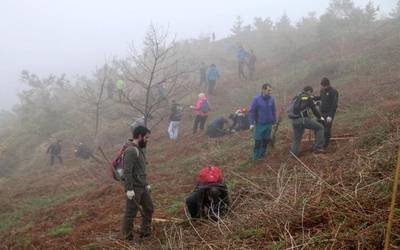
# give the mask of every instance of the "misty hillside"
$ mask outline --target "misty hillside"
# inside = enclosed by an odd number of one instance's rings
[[[254,23],[246,24],[238,16],[233,24],[230,37],[215,40],[211,37],[176,41],[164,26],[151,25],[144,36],[142,51],[130,46],[125,57],[109,59],[91,75],[71,78],[67,75],[40,76],[26,69],[19,76],[25,87],[12,111],[0,111],[0,231],[1,249],[379,249],[383,249],[399,143],[400,109],[400,1],[388,18],[377,18],[377,7],[371,3],[360,9],[349,1],[332,0],[328,9],[320,16],[311,13],[295,25],[285,14],[276,23],[265,17],[254,17]],[[260,161],[251,161],[253,143],[251,131],[238,132],[218,139],[212,139],[203,134],[192,135],[193,114],[189,107],[194,104],[199,93],[205,91],[199,85],[199,69],[202,63],[217,65],[220,72],[214,95],[208,96],[212,107],[208,122],[221,115],[227,115],[242,107],[248,107],[253,97],[259,93],[263,83],[271,83],[282,121],[279,126],[274,147],[269,149],[268,157]],[[129,126],[135,119],[143,116],[152,133],[147,150],[148,171],[155,208],[153,227],[154,232],[150,239],[128,243],[118,239],[125,201],[123,188],[109,176],[108,165],[124,142],[131,136]],[[309,151],[313,136],[307,132],[304,137],[301,158],[288,158],[292,135],[292,127],[284,111],[292,97],[309,84],[317,91],[322,77],[328,77],[340,96],[338,110],[333,129],[333,143],[325,155],[316,155]],[[184,201],[194,188],[197,172],[205,165],[218,165],[223,170],[231,201],[230,211],[221,221],[189,220]],[[238,79],[236,54],[240,45],[258,57],[253,81]],[[171,100],[176,100],[185,107],[178,141],[169,140],[167,134]],[[49,165],[48,145],[56,139],[62,140],[63,164]],[[400,213],[395,209],[390,249],[400,249]],[[94,153],[94,159],[76,159],[74,150],[81,141]],[[125,84],[119,93],[114,84],[121,80]],[[164,98],[160,98],[160,83],[164,85]]]

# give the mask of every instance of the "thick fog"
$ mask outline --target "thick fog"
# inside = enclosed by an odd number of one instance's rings
[[[57,74],[66,73],[70,78],[77,74],[88,74],[105,61],[113,56],[123,56],[132,40],[137,47],[141,46],[143,35],[151,22],[164,26],[168,26],[171,33],[176,35],[177,39],[194,38],[214,32],[218,40],[228,35],[236,16],[240,15],[246,24],[252,24],[254,17],[271,17],[274,22],[285,12],[294,23],[309,12],[314,11],[319,15],[328,7],[329,0],[250,0],[220,0],[216,1],[208,0],[197,1],[177,0],[149,0],[145,1],[131,0],[87,0],[83,1],[73,0],[0,0],[0,109],[9,109],[17,102],[16,93],[22,86],[19,80],[20,72],[25,69],[42,77],[51,73]],[[374,0],[375,5],[380,5],[381,16],[395,6],[395,0]],[[365,6],[369,0],[355,0],[356,5]]]

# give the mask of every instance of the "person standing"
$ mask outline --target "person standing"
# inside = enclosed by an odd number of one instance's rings
[[[241,45],[239,45],[239,48],[237,53],[238,67],[238,75],[240,80],[245,80],[247,79],[244,72],[244,67],[246,63],[246,61],[248,57],[248,52],[244,50],[243,46]]]
[[[337,108],[338,104],[338,99],[339,95],[337,90],[332,87],[328,78],[324,77],[321,81],[320,86],[321,84],[320,96],[315,98],[315,100],[321,100],[320,106],[320,110],[321,114],[325,121],[324,126],[324,135],[325,141],[324,146],[325,150],[329,145],[331,136],[331,131],[333,122]]]
[[[302,137],[305,129],[309,129],[314,131],[315,135],[315,142],[313,148],[314,153],[324,153],[323,147],[324,143],[324,128],[322,124],[324,120],[314,103],[313,90],[312,86],[306,86],[300,94],[293,98],[287,110],[288,116],[292,121],[293,131],[293,142],[290,150],[294,155],[298,156]],[[309,113],[309,109],[311,109],[313,113],[317,118],[319,122],[315,121],[311,119]]]
[[[219,78],[220,77],[219,72],[215,64],[211,64],[207,71],[207,75],[208,89],[208,93],[210,94],[214,94],[215,86],[216,86],[216,82]]]
[[[203,92],[198,95],[198,99],[195,106],[190,106],[191,109],[193,109],[196,115],[193,127],[193,134],[195,134],[196,133],[198,128],[200,128],[200,130],[204,130],[204,126],[208,117],[208,114],[211,109],[210,105],[206,96]]]
[[[170,117],[170,123],[168,129],[168,133],[171,140],[177,140],[178,136],[179,129],[179,125],[183,114],[183,108],[181,105],[177,104],[175,100],[172,100],[171,112]]]
[[[254,75],[256,64],[257,59],[255,55],[253,50],[251,50],[248,61],[249,75],[250,80],[253,80],[254,79]]]
[[[60,164],[63,164],[63,161],[61,155],[62,148],[61,144],[61,140],[59,139],[58,139],[49,146],[46,152],[48,154],[50,154],[50,166],[53,166],[56,158],[57,159],[58,159]]]
[[[118,93],[120,103],[122,100],[124,90],[125,86],[125,84],[123,80],[121,79],[120,79],[116,81],[116,86]]]
[[[257,160],[265,156],[267,151],[267,147],[271,139],[272,125],[276,123],[276,110],[275,99],[272,95],[272,87],[269,83],[262,84],[262,90],[261,94],[254,97],[251,104],[249,111],[249,115],[250,129],[254,128],[254,137],[253,160]]]
[[[124,184],[126,196],[126,207],[123,218],[122,229],[122,236],[124,240],[133,240],[133,226],[134,220],[139,209],[142,214],[142,221],[140,235],[141,238],[151,236],[151,222],[154,209],[152,199],[150,194],[151,190],[151,186],[148,184],[146,174],[146,158],[143,149],[145,149],[151,133],[149,129],[143,126],[138,126],[133,133],[133,138],[132,142],[128,144],[124,152],[123,160],[124,170]]]

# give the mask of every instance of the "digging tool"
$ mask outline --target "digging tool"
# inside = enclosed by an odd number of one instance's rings
[[[279,128],[279,126],[281,122],[282,118],[280,117],[277,122],[273,130],[270,144],[272,148],[274,148],[276,139],[276,135]]]

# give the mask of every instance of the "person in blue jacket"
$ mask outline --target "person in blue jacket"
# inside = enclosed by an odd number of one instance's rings
[[[257,160],[265,156],[267,151],[267,147],[271,139],[271,133],[273,124],[275,124],[277,119],[276,115],[276,111],[275,98],[271,95],[272,91],[272,87],[269,83],[262,84],[262,90],[261,94],[254,97],[251,104],[249,111],[249,115],[250,129],[254,129],[254,133],[253,137],[255,142],[253,152],[253,160]]]
[[[208,89],[208,93],[213,95],[216,83],[216,82],[219,78],[220,77],[219,72],[215,64],[211,64],[207,71],[207,75]]]

